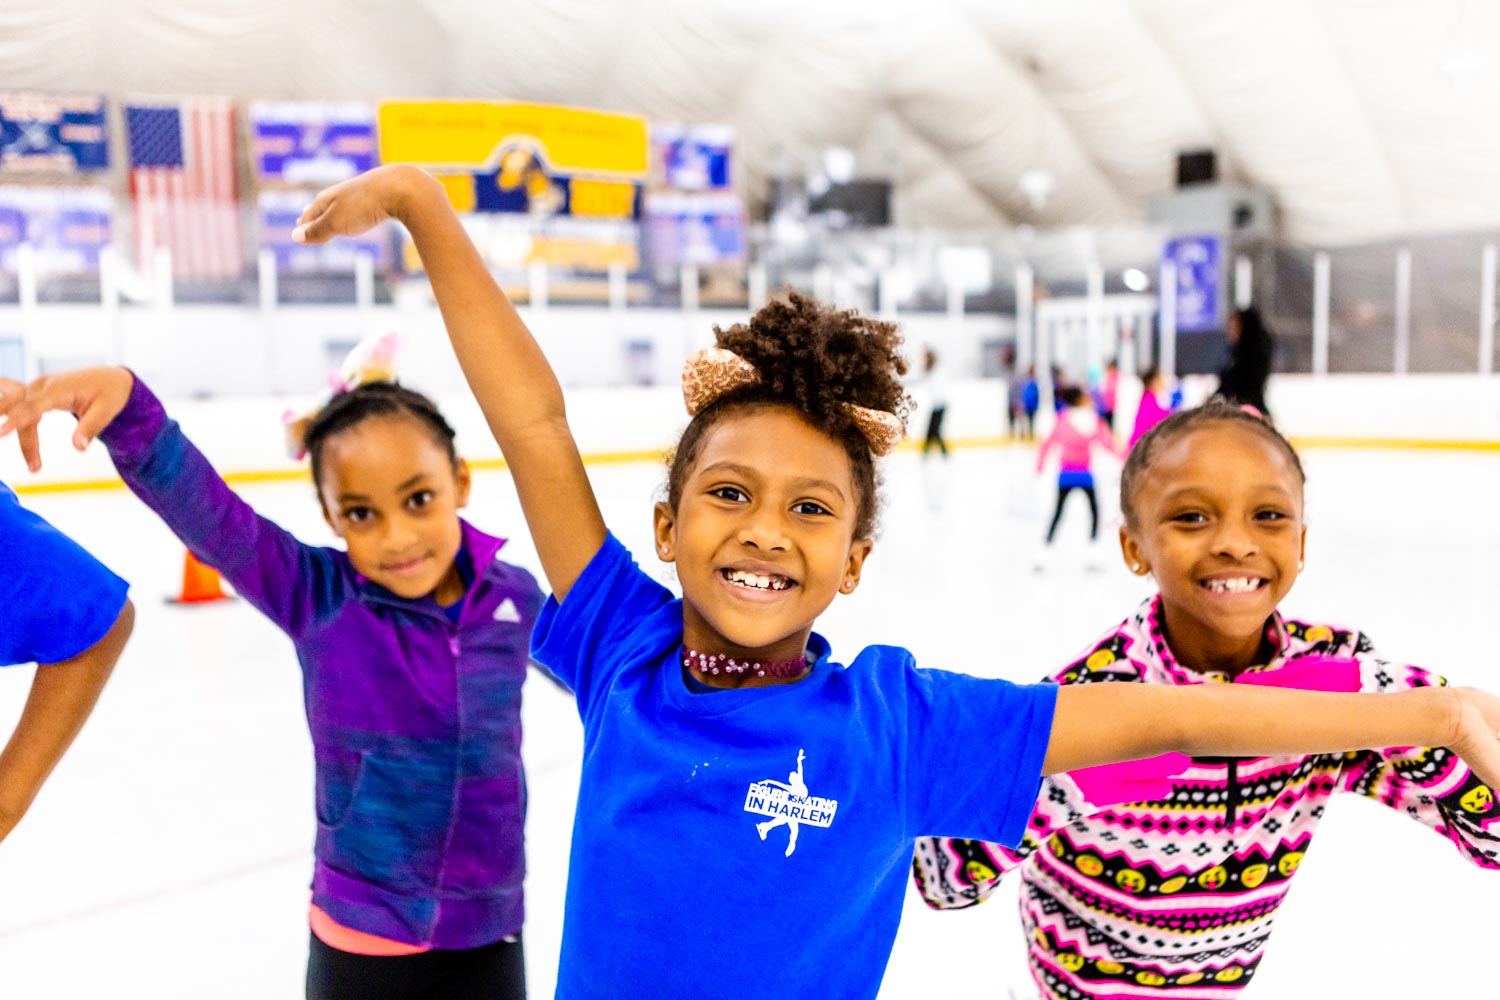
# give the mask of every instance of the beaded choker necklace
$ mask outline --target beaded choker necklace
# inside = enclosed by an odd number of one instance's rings
[[[696,667],[702,675],[751,675],[759,677],[794,678],[802,675],[806,671],[807,661],[805,657],[785,660],[763,661],[733,659],[724,654],[712,654],[702,653],[683,647],[682,664],[691,670]]]

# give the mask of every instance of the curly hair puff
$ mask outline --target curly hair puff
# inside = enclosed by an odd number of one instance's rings
[[[736,353],[760,373],[759,383],[729,392],[703,409],[692,419],[669,458],[668,505],[677,511],[682,487],[707,432],[727,416],[751,408],[776,405],[791,408],[810,426],[840,443],[849,457],[859,500],[854,537],[873,538],[878,518],[878,479],[869,443],[840,404],[846,403],[895,414],[904,425],[913,405],[899,378],[909,370],[898,350],[903,340],[894,324],[871,319],[851,310],[837,310],[794,291],[758,310],[747,323],[714,330],[717,346]]]

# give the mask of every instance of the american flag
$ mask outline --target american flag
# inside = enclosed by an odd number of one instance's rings
[[[149,268],[156,248],[165,246],[171,250],[175,278],[217,278],[241,276],[244,268],[238,197],[234,107],[230,99],[190,98],[167,103],[127,105],[125,109],[138,267]]]

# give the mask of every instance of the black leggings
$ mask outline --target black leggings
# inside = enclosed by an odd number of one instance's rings
[[[1061,518],[1064,502],[1071,491],[1076,490],[1082,491],[1089,503],[1091,512],[1091,524],[1090,539],[1098,539],[1099,514],[1097,498],[1093,486],[1071,485],[1061,485],[1059,489],[1056,508],[1046,538],[1046,543],[1051,544]]]
[[[465,950],[436,950],[405,956],[365,956],[339,951],[311,934],[306,984],[306,1000],[526,1000],[523,945],[520,938]]]
[[[930,413],[926,436],[922,449],[924,455],[928,453],[932,446],[936,444],[944,456],[948,455],[948,448],[941,435],[941,427],[946,410],[945,406],[933,408]]]

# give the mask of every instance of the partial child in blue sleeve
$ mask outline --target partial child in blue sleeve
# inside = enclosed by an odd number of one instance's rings
[[[876,460],[898,444],[909,405],[898,378],[905,371],[895,327],[793,295],[771,303],[688,360],[682,387],[691,421],[675,449],[664,499],[654,507],[654,556],[675,566],[682,598],[652,580],[606,527],[567,421],[561,387],[540,348],[488,271],[436,180],[410,166],[387,166],[322,192],[303,216],[296,237],[314,243],[396,219],[408,226],[428,273],[459,360],[507,461],[553,594],[538,618],[533,653],[575,691],[586,740],[572,843],[557,996],[563,998],[744,996],[874,998],[896,934],[914,839],[927,832],[991,831],[991,839],[1015,844],[1025,832],[1042,775],[1163,754],[1230,755],[1439,742],[1453,746],[1479,769],[1500,778],[1500,698],[1442,690],[1384,695],[1327,694],[1218,685],[1019,685],[919,667],[906,648],[870,645],[842,664],[812,625],[836,597],[856,591],[873,548],[878,504]],[[938,626],[921,608],[920,581],[910,581],[914,628]],[[973,650],[975,663],[1006,655],[999,642]]]
[[[0,666],[33,663],[38,664],[21,717],[0,755],[0,841],[4,840],[27,811],[41,787],[88,718],[131,633],[135,613],[127,595],[128,584],[56,528],[20,504],[14,492],[0,482]],[[0,383],[0,399],[21,392],[16,383]]]

